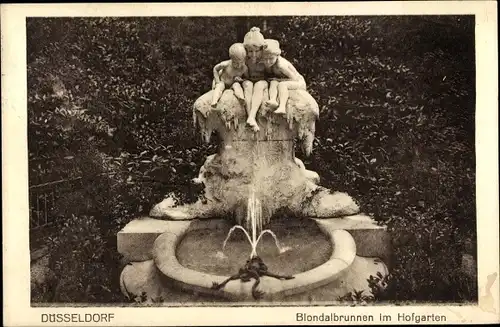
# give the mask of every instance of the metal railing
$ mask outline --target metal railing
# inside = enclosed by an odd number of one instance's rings
[[[62,204],[59,200],[69,195],[80,191],[85,188],[84,182],[84,178],[80,177],[58,180],[29,186],[29,204],[30,248],[32,252],[38,250],[44,246],[47,238],[57,234],[58,223],[65,214],[59,211],[70,205],[64,201]],[[181,191],[182,193],[191,194],[197,191],[193,185],[188,184],[184,185],[174,184],[152,178],[144,177],[139,181],[142,183],[156,183],[161,184],[165,192],[176,191]],[[101,175],[106,175],[106,173],[102,173]]]
[[[44,243],[46,238],[54,234],[56,230],[58,217],[56,213],[56,205],[59,198],[65,194],[73,192],[81,186],[81,177],[59,180],[41,184],[29,186],[29,205],[30,249],[35,250],[40,248]]]

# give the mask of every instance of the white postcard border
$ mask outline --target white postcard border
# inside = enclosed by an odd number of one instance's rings
[[[236,3],[110,4],[1,5],[2,57],[2,140],[3,212],[4,322],[7,326],[78,325],[77,323],[43,324],[40,319],[42,313],[114,313],[112,323],[101,323],[97,325],[133,326],[176,325],[292,324],[311,324],[315,322],[298,322],[295,318],[297,313],[318,314],[324,313],[349,314],[373,314],[375,318],[374,324],[379,324],[378,318],[380,313],[393,316],[393,321],[386,324],[401,324],[396,319],[398,313],[410,314],[442,314],[447,316],[447,323],[467,323],[498,322],[500,313],[499,298],[499,284],[498,155],[497,13],[495,1],[404,1],[400,2],[298,3]],[[191,307],[171,308],[91,307],[42,308],[30,306],[30,276],[28,212],[27,98],[26,69],[26,17],[69,16],[206,16],[271,15],[276,15],[389,15],[430,14],[474,14],[476,18],[476,67],[477,71],[476,152],[477,169],[476,173],[479,306],[439,305],[347,307]],[[487,278],[490,274],[496,274],[496,280],[489,294],[484,288]]]

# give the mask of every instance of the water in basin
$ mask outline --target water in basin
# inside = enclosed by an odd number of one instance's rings
[[[290,249],[282,253],[277,248],[273,238],[269,235],[263,236],[257,247],[257,253],[264,261],[270,271],[277,274],[292,275],[310,270],[328,261],[332,252],[332,246],[327,236],[323,234],[314,221],[308,220],[301,220],[291,225],[285,221],[274,221],[267,227],[275,233],[281,245]],[[245,263],[251,252],[251,247],[242,231],[235,231],[227,242],[224,252],[224,259],[217,255],[220,250],[229,230],[229,225],[227,228],[194,230],[187,233],[176,249],[177,258],[180,264],[187,268],[202,272],[218,275],[227,276],[235,274]]]

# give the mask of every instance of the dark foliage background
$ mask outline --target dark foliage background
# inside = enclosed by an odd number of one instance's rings
[[[121,268],[116,251],[116,232],[130,219],[147,212],[169,192],[175,192],[182,201],[194,200],[199,190],[190,183],[208,154],[215,153],[215,145],[203,145],[199,136],[194,134],[191,110],[194,100],[210,88],[212,65],[227,58],[227,49],[252,26],[265,26],[264,36],[281,41],[283,53],[305,76],[309,90],[321,107],[313,155],[304,162],[320,174],[324,186],[351,194],[360,202],[363,211],[388,224],[393,240],[395,262],[389,288],[379,299],[397,301],[472,301],[477,299],[476,281],[460,270],[462,254],[476,255],[474,116],[475,105],[474,18],[465,16],[398,16],[350,17],[285,17],[219,18],[203,17],[157,18],[31,18],[27,20],[30,185],[82,176],[82,187],[61,197],[56,203],[57,215],[63,218],[58,235],[47,240],[50,248],[50,266],[60,282],[52,301],[79,302],[99,302],[122,301],[118,287],[118,278]]]

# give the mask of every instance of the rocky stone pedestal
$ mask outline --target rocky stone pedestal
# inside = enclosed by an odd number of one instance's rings
[[[221,143],[218,152],[208,157],[200,170],[197,181],[205,185],[203,200],[195,203],[179,206],[172,205],[169,199],[155,206],[150,213],[152,217],[176,220],[217,217],[234,217],[233,221],[248,228],[246,213],[247,202],[252,193],[262,204],[263,223],[268,222],[275,212],[285,208],[297,216],[322,217],[339,217],[359,213],[359,207],[349,195],[324,188],[319,185],[320,176],[315,172],[306,169],[302,161],[296,157],[295,150],[299,148],[304,156],[308,156],[312,151],[315,129],[315,124],[319,114],[318,104],[306,90],[292,90],[287,105],[287,115],[277,115],[265,105],[261,105],[256,119],[261,129],[256,133],[246,125],[247,113],[245,109],[234,95],[232,90],[226,90],[215,108],[210,105],[212,91],[205,93],[194,102],[193,115],[195,127],[200,129],[203,139],[208,143],[214,130],[220,137]]]

